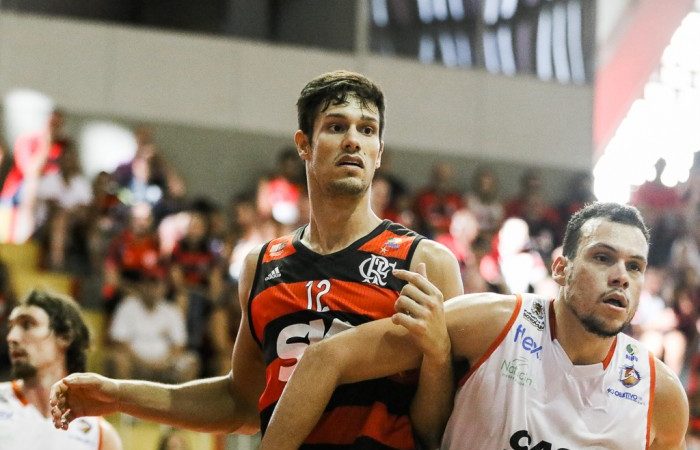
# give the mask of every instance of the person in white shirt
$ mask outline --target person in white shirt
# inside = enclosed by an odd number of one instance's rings
[[[531,295],[478,294],[458,296],[441,306],[442,294],[421,274],[401,270],[397,276],[409,282],[396,303],[396,314],[390,319],[373,322],[336,335],[309,348],[286,386],[262,441],[262,449],[296,449],[323,413],[326,402],[336,385],[402,372],[422,365],[422,370],[450,372],[452,360],[466,362],[470,368],[460,380],[454,397],[443,394],[455,390],[450,382],[430,384],[433,395],[426,395],[438,420],[427,448],[558,449],[684,449],[689,413],[688,399],[676,375],[638,342],[620,331],[631,322],[638,305],[647,263],[649,233],[637,209],[614,203],[593,203],[574,215],[568,223],[562,254],[553,262],[553,278],[561,287],[555,300]]]
[[[67,431],[57,430],[53,425],[50,413],[49,396],[51,386],[57,381],[71,373],[84,371],[86,367],[86,355],[89,342],[89,332],[79,312],[77,304],[68,298],[36,290],[13,309],[9,317],[9,331],[7,337],[12,368],[12,381],[0,383],[0,449],[8,450],[122,450],[121,440],[113,427],[104,419],[97,417],[83,417],[69,425]]]

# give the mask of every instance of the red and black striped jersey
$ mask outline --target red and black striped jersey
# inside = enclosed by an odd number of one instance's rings
[[[398,224],[385,220],[371,232],[341,251],[326,255],[317,254],[300,243],[303,227],[291,235],[272,240],[263,247],[257,265],[248,307],[250,331],[261,348],[266,366],[266,387],[259,401],[263,433],[286,383],[308,345],[344,330],[373,320],[389,317],[394,313],[394,304],[404,283],[392,275],[392,269],[408,269],[418,243],[423,237]],[[416,387],[415,373],[340,386],[334,393],[317,426],[307,438],[302,448],[405,449],[415,448],[408,412]]]

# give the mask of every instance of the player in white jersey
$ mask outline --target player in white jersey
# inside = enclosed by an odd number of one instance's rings
[[[580,449],[684,449],[689,411],[687,398],[679,381],[671,371],[633,339],[621,332],[636,312],[647,262],[649,234],[636,208],[612,203],[593,203],[574,215],[567,226],[562,255],[553,262],[553,279],[561,286],[556,299],[490,294],[465,295],[446,302],[443,311],[440,292],[422,275],[403,271],[396,275],[409,282],[397,301],[393,324],[387,320],[363,325],[310,347],[287,385],[263,439],[263,449],[295,449],[321,415],[331,392],[337,385],[404,371],[432,361],[431,370],[451,370],[451,362],[467,361],[470,369],[458,384],[454,401],[429,406],[438,415],[431,448],[437,447],[441,437],[443,449],[521,449],[525,450]],[[439,393],[455,389],[448,383],[430,385],[436,403],[445,397]]]
[[[86,354],[89,344],[89,332],[74,301],[68,298],[36,290],[13,309],[9,317],[9,331],[7,337],[12,367],[12,381],[0,383],[0,450],[122,450],[121,440],[112,426],[102,418],[85,417],[72,422],[66,431],[55,429],[50,413],[49,396],[51,385],[70,373],[85,370]]]

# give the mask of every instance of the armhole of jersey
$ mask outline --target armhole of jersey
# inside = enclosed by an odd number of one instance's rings
[[[247,311],[247,317],[249,328],[253,338],[262,349],[262,343],[257,337],[252,319],[251,310],[254,294],[258,284],[258,273],[261,267],[264,256],[266,253],[270,242],[267,242],[262,248],[258,257],[253,276],[253,280],[248,298]]]
[[[516,294],[516,305],[508,321],[495,340],[491,344],[486,351],[477,362],[477,363],[472,366],[464,377],[458,382],[458,387],[461,387],[468,379],[491,355],[500,345],[505,338],[519,314],[522,303],[522,298],[520,294]]]
[[[408,253],[406,257],[406,269],[409,270],[413,256],[416,250],[418,245],[424,238],[423,236],[417,234],[416,237],[412,243]]]
[[[647,415],[646,438],[646,444],[645,448],[648,450],[650,448],[651,442],[650,442],[652,422],[653,418],[653,411],[655,394],[656,382],[656,368],[654,355],[650,352],[649,353],[650,384],[649,394],[649,398]]]

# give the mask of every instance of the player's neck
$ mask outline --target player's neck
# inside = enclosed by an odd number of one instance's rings
[[[615,337],[605,338],[590,332],[586,330],[582,323],[566,305],[562,299],[558,298],[554,303],[554,311],[556,319],[556,324],[555,337],[560,344],[572,363],[575,365],[589,365],[603,362],[608,355],[610,348],[614,341]]]
[[[338,199],[330,199],[320,202],[312,202],[311,207],[309,224],[302,237],[302,243],[315,252],[322,254],[329,254],[343,249],[371,231],[378,226],[381,221],[370,209],[368,200],[364,197],[358,200]]]
[[[36,407],[36,408],[43,416],[48,416],[50,412],[49,402],[50,394],[50,390],[53,384],[62,378],[67,375],[66,371],[57,367],[55,368],[48,368],[40,373],[33,377],[22,380],[21,385],[23,394],[27,401]]]

